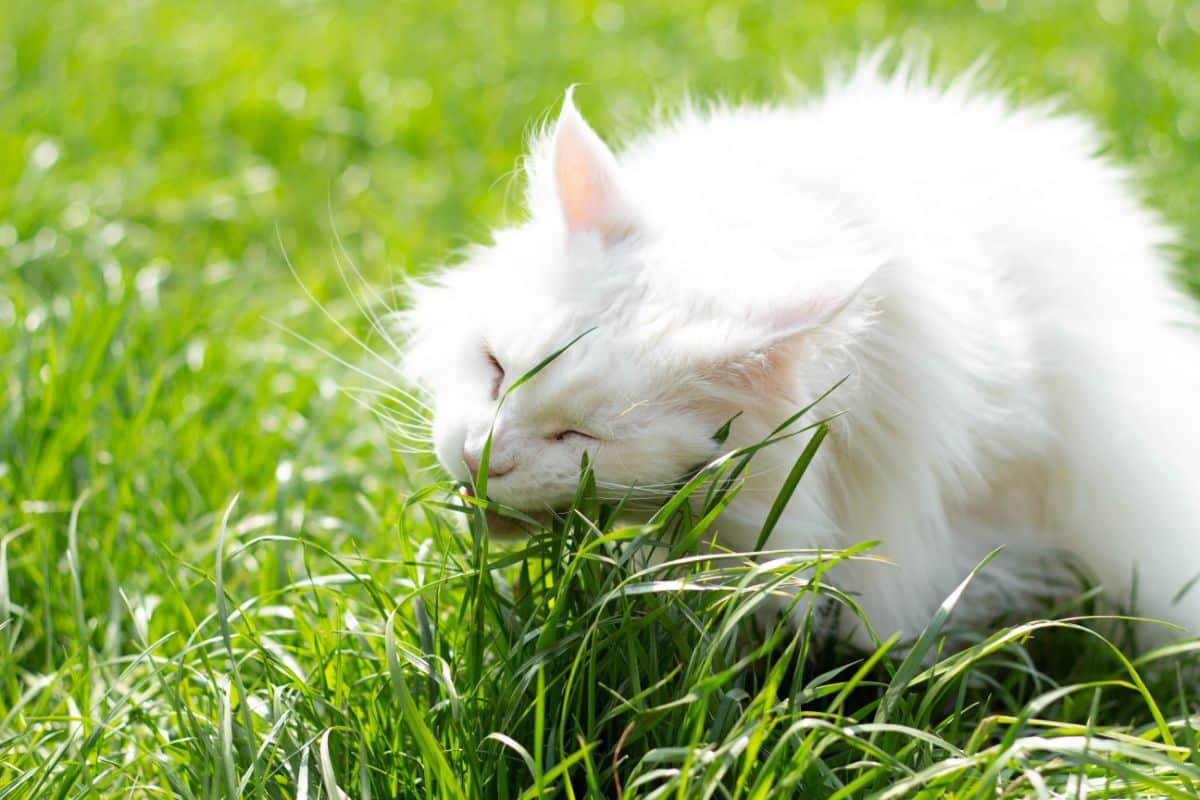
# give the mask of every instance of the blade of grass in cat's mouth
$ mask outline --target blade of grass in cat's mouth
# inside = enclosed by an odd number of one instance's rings
[[[528,534],[533,526],[540,524],[534,515],[527,515],[522,511],[522,516],[529,516],[529,521],[523,520],[507,514],[498,513],[491,508],[495,505],[490,500],[488,506],[482,508],[486,517],[489,535],[499,538],[514,538]],[[473,499],[477,497],[474,488],[468,484],[460,487],[460,492],[463,496]],[[470,505],[479,505],[474,503]]]

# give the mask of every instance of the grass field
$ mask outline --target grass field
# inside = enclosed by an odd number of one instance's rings
[[[581,490],[578,515],[519,548],[487,546],[478,521],[446,508],[427,459],[392,454],[383,428],[340,387],[356,377],[294,333],[358,366],[371,362],[347,335],[369,336],[369,324],[337,267],[351,256],[366,281],[350,280],[360,299],[404,273],[429,268],[509,214],[509,176],[530,125],[552,111],[568,82],[589,82],[578,100],[599,130],[619,132],[661,100],[692,93],[771,98],[794,78],[813,85],[822,62],[888,38],[929,47],[942,70],[960,70],[984,52],[1019,97],[1061,95],[1112,133],[1111,153],[1137,167],[1147,195],[1188,237],[1177,255],[1183,279],[1200,288],[1200,1],[934,3],[599,3],[233,2],[0,2],[0,798],[207,797],[1195,797],[1200,783],[1197,656],[1188,648],[1136,657],[1121,626],[1109,626],[1117,647],[1075,625],[1036,623],[952,635],[966,649],[949,656],[940,618],[904,660],[895,642],[861,655],[778,630],[765,639],[744,621],[768,585],[795,582],[812,557],[794,553],[760,572],[737,558],[645,571],[647,543],[696,530],[686,510],[666,511],[654,529],[622,529]],[[329,315],[325,316],[288,271],[284,252]]]

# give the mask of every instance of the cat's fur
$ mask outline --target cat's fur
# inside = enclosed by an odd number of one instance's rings
[[[841,547],[872,538],[892,564],[846,565],[834,577],[858,595],[878,633],[918,632],[955,584],[994,546],[1008,548],[984,573],[991,590],[967,595],[964,611],[978,618],[997,612],[997,598],[1038,586],[1043,555],[1076,553],[1115,601],[1129,602],[1136,572],[1136,609],[1200,634],[1200,590],[1172,599],[1200,570],[1200,358],[1190,302],[1171,282],[1162,249],[1175,235],[1135,198],[1126,173],[1098,156],[1098,138],[1087,123],[1044,107],[1018,108],[964,79],[944,85],[878,69],[872,62],[809,102],[683,110],[613,154],[577,113],[568,94],[557,124],[534,140],[527,164],[528,218],[415,292],[405,369],[433,396],[437,456],[448,471],[465,480],[496,414],[496,392],[582,331],[597,328],[507,400],[496,419],[488,492],[498,501],[528,510],[565,503],[574,492],[581,452],[588,450],[602,487],[618,497],[631,485],[649,496],[725,450],[757,441],[800,406],[850,376],[818,411],[843,411],[769,541],[770,548]],[[718,539],[729,548],[750,549],[781,482],[806,441],[803,436],[758,454],[748,485],[718,523]],[[711,435],[741,411],[724,447]]]

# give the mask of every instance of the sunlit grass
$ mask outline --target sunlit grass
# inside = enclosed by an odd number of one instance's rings
[[[385,370],[352,340],[388,352],[338,271],[351,257],[377,298],[347,273],[369,311],[381,311],[399,274],[427,267],[516,211],[508,179],[529,126],[551,110],[568,82],[587,81],[578,101],[600,131],[618,134],[686,90],[760,99],[817,79],[819,63],[889,37],[927,44],[948,72],[990,50],[995,72],[1021,96],[1061,95],[1112,134],[1112,154],[1136,165],[1148,195],[1188,235],[1176,258],[1187,281],[1200,275],[1200,2],[1066,3],[896,4],[518,3],[106,3],[0,1],[0,780],[0,796],[512,797],[545,789],[561,797],[725,796],[1195,796],[1196,657],[1191,648],[1136,657],[1123,625],[1100,625],[1118,648],[1071,623],[1017,622],[978,632],[931,628],[914,660],[901,642],[858,654],[755,613],[770,586],[835,599],[837,563],[812,584],[815,553],[788,553],[761,567],[730,553],[650,562],[697,526],[683,506],[648,527],[628,527],[583,486],[575,512],[520,545],[493,545],[425,459],[389,450],[391,432],[357,404],[366,381],[296,336],[364,369]],[[1056,613],[1059,618],[1090,614],[1088,598]],[[284,251],[327,315],[289,274]]]

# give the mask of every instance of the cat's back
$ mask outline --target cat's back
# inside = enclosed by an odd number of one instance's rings
[[[887,75],[868,65],[809,100],[765,105],[716,104],[684,109],[631,142],[621,155],[634,192],[666,226],[681,225],[701,235],[727,227],[758,226],[761,236],[786,242],[789,228],[803,227],[805,214],[819,208],[879,239],[876,243],[900,257],[959,247],[959,261],[973,260],[1002,281],[1012,271],[1033,293],[1059,297],[1068,286],[1087,293],[1091,302],[1108,287],[1121,287],[1109,300],[1126,304],[1140,292],[1147,303],[1158,304],[1169,290],[1163,263],[1147,256],[1171,239],[1170,233],[1133,195],[1127,173],[1101,157],[1101,139],[1085,118],[1061,112],[1051,103],[1018,104],[999,92],[981,88],[973,76],[940,83],[899,72]]]
[[[969,77],[943,84],[898,74],[888,76],[866,67],[808,100],[748,105],[721,103],[688,105],[633,140],[620,156],[630,178],[656,195],[673,191],[676,200],[741,206],[758,196],[769,202],[772,190],[783,189],[906,198],[907,203],[973,205],[1002,201],[1004,193],[1036,203],[1065,186],[1093,185],[1105,178],[1092,157],[1100,147],[1091,126],[1078,117],[1057,113],[1048,103],[1018,107],[998,93],[977,88]]]

